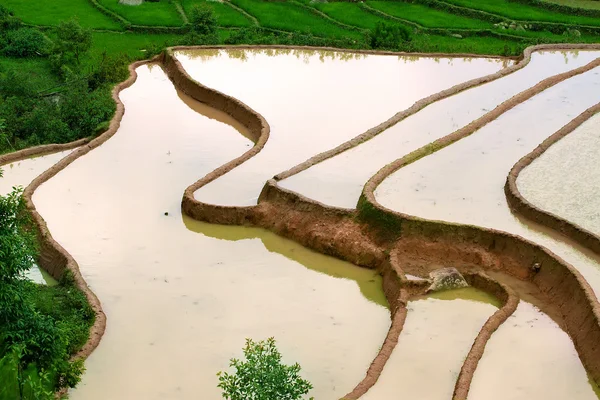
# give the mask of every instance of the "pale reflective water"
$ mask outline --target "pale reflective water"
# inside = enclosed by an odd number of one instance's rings
[[[545,139],[584,110],[599,101],[600,69],[596,69],[559,84],[506,113],[471,136],[399,170],[384,181],[376,191],[376,197],[381,204],[389,208],[421,217],[484,226],[517,234],[545,246],[578,268],[596,291],[600,290],[600,266],[596,260],[588,257],[571,244],[549,236],[521,222],[510,213],[503,190],[507,174],[515,163]],[[570,378],[569,385],[550,379],[528,381],[527,386],[507,384],[503,392],[504,398],[517,399],[546,398],[557,399],[596,399],[595,395],[571,342],[560,339],[545,349],[562,362],[551,366]],[[514,351],[506,346],[487,351],[486,360],[481,363],[477,373],[475,384],[487,391],[470,394],[473,399],[490,396],[493,390],[485,383],[497,380],[497,369],[502,367],[510,382],[518,382],[527,372],[527,364],[512,365],[507,354]],[[548,340],[561,336],[549,332]],[[544,369],[547,364],[537,363],[537,368]]]
[[[262,152],[227,174],[197,191],[196,198],[209,203],[229,205],[254,205],[266,180],[316,154],[329,149],[372,128],[422,98],[459,83],[495,72],[507,65],[506,61],[477,58],[422,58],[292,50],[267,51],[263,50],[196,50],[187,52],[178,52],[177,57],[189,74],[203,84],[239,99],[264,116],[271,127],[271,136]]]
[[[518,187],[522,195],[529,201],[547,211],[567,219],[600,236],[600,169],[599,165],[600,149],[600,116],[597,115],[588,120],[574,131],[556,143],[531,164],[522,171],[517,180]]]
[[[360,399],[375,400],[389,400],[401,398],[413,399],[444,400],[451,399],[455,383],[463,362],[483,324],[496,310],[497,300],[474,288],[443,292],[410,302],[404,328],[400,335],[399,341],[390,358],[378,382]]]
[[[500,79],[458,94],[433,104],[382,133],[369,141],[280,182],[282,186],[329,205],[347,208],[355,208],[365,182],[381,168],[393,161],[439,138],[447,135],[480,117],[504,101],[550,76],[583,66],[600,56],[600,52],[584,51],[580,52],[550,52],[534,53],[529,64],[520,70]]]
[[[27,159],[1,166],[0,168],[3,172],[3,176],[0,179],[0,195],[3,196],[11,192],[14,187],[20,187],[24,188],[30,184],[34,179],[72,151],[65,151],[41,157]],[[41,284],[55,285],[58,282],[45,271],[36,266],[27,271],[26,276],[34,282]]]
[[[245,338],[264,339],[274,335],[286,363],[300,362],[303,376],[316,386],[310,394],[319,399],[337,399],[352,389],[363,377],[387,333],[391,319],[381,289],[381,278],[373,272],[315,253],[261,229],[205,225],[182,217],[180,211],[181,194],[190,183],[245,151],[250,142],[238,130],[240,126],[225,115],[197,104],[190,108],[190,100],[176,92],[160,67],[138,67],[139,81],[120,94],[127,110],[118,133],[106,143],[79,159],[39,189],[33,198],[54,236],[78,261],[84,277],[101,301],[108,318],[107,331],[99,347],[86,362],[86,372],[80,385],[70,395],[71,400],[117,399],[221,399],[216,372],[227,369],[230,357],[241,357]]]

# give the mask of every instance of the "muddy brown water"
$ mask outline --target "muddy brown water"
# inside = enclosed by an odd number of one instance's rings
[[[467,288],[438,293],[409,302],[407,317],[397,345],[392,354],[378,382],[360,399],[371,400],[390,400],[402,397],[414,399],[451,399],[455,383],[463,361],[480,329],[489,317],[497,310],[496,299],[474,288]]]
[[[598,165],[598,159],[600,152],[600,114],[593,117],[555,144],[521,172],[517,180],[518,188],[526,199],[544,210],[560,216],[600,236],[600,169]]]
[[[471,136],[399,170],[386,179],[376,191],[376,199],[386,207],[420,217],[489,227],[517,234],[544,246],[575,266],[585,277],[597,293],[600,289],[600,263],[570,244],[525,224],[511,214],[507,204],[503,189],[507,174],[515,163],[545,139],[581,112],[599,101],[600,69],[596,68],[551,88],[509,111]],[[538,322],[521,327],[507,322],[502,328],[503,335],[494,335],[475,375],[469,399],[485,398],[539,399],[596,399],[593,388],[588,381],[586,373],[568,336],[554,324]],[[502,381],[501,377],[512,384],[503,386],[499,394],[493,394]],[[523,341],[514,345],[520,352],[511,348],[511,339],[517,336]],[[525,319],[528,312],[520,309],[514,318]],[[533,346],[526,345],[537,339],[546,346]],[[537,360],[536,363],[515,361],[523,358]],[[511,328],[520,330],[512,333]]]
[[[11,192],[14,187],[20,187],[24,188],[39,175],[72,151],[65,151],[46,156],[27,159],[7,164],[0,167],[4,174],[0,179],[0,195],[3,196]],[[57,284],[56,280],[44,270],[34,265],[26,274],[28,278],[37,283],[44,284],[53,285]]]
[[[318,399],[337,399],[349,391],[361,380],[387,333],[391,321],[381,288],[381,280],[374,272],[318,254],[266,231],[252,228],[211,226],[183,218],[180,212],[181,194],[190,183],[245,151],[250,142],[239,130],[239,125],[225,115],[197,104],[189,108],[190,100],[177,92],[159,66],[138,67],[138,81],[120,94],[127,110],[118,133],[106,143],[79,159],[37,190],[33,200],[56,240],[77,259],[84,277],[101,301],[107,316],[107,331],[98,348],[86,362],[86,372],[78,388],[71,392],[70,399],[221,399],[216,372],[227,369],[230,357],[241,357],[245,338],[264,339],[274,335],[286,363],[300,362],[303,375],[316,386],[311,395]]]
[[[495,72],[506,65],[506,61],[495,59],[483,59],[408,57],[297,50],[195,50],[175,53],[186,71],[199,82],[241,100],[265,117],[271,128],[271,135],[265,147],[259,154],[223,176],[198,190],[195,195],[198,200],[214,204],[231,205],[254,205],[266,180],[320,152],[327,150],[377,125],[422,98],[459,83]]]
[[[346,208],[354,208],[366,181],[381,168],[391,162],[419,148],[464,126],[488,112],[504,101],[550,76],[583,66],[600,56],[599,51],[570,51],[566,52],[546,52],[534,53],[529,64],[522,69],[497,80],[458,94],[433,104],[385,131],[369,141],[281,181],[279,185],[326,204]]]

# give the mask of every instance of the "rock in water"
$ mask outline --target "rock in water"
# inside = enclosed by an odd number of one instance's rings
[[[447,267],[449,268],[444,268],[433,271],[429,274],[432,283],[428,289],[427,292],[441,291],[462,288],[469,286],[464,278],[457,269],[452,267]]]

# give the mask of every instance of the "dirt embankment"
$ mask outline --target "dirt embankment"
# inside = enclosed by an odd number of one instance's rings
[[[539,157],[554,144],[572,132],[589,119],[600,111],[600,103],[586,110],[555,133],[544,141],[535,149],[516,163],[509,173],[504,189],[509,205],[514,212],[552,229],[564,235],[596,253],[600,255],[600,237],[576,224],[550,212],[545,211],[531,203],[522,196],[518,188],[517,181],[519,174],[537,158]]]

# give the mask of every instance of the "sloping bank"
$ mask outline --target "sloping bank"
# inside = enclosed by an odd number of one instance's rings
[[[600,380],[600,358],[588,344],[599,339],[598,305],[585,282],[573,269],[542,248],[519,238],[493,231],[472,227],[436,223],[394,213],[377,206],[372,200],[373,181],[366,189],[358,211],[353,211],[330,208],[280,189],[274,180],[267,183],[257,206],[245,207],[222,207],[200,203],[193,198],[193,191],[222,175],[256,154],[266,142],[269,132],[268,124],[261,116],[239,101],[198,84],[188,76],[173,56],[173,49],[167,49],[160,59],[177,87],[197,100],[228,113],[247,127],[255,138],[255,146],[242,156],[214,171],[187,189],[182,202],[183,211],[197,219],[218,223],[249,224],[266,227],[286,237],[290,237],[311,248],[371,268],[380,268],[385,278],[384,284],[394,315],[394,322],[382,349],[392,347],[401,327],[399,310],[403,309],[408,294],[404,294],[401,276],[391,268],[390,250],[404,239],[416,238],[426,243],[444,240],[450,248],[459,248],[457,259],[467,258],[489,268],[482,260],[489,257],[503,261],[503,268],[524,279],[528,279],[548,293],[562,281],[562,286],[554,296],[565,310],[575,310],[567,322],[570,327],[578,322],[585,323],[590,334],[583,338],[574,338],[581,356],[590,373],[596,381]],[[129,66],[130,78],[114,88],[112,94],[117,106],[117,110],[108,130],[92,141],[85,140],[69,145],[30,149],[0,158],[0,164],[24,158],[81,146],[33,181],[26,189],[24,194],[28,208],[39,230],[40,250],[39,264],[57,279],[67,270],[73,273],[78,287],[84,292],[96,314],[96,321],[90,333],[90,339],[75,357],[85,358],[96,348],[105,329],[106,320],[99,301],[83,279],[74,258],[53,239],[44,220],[36,209],[31,197],[37,188],[75,160],[101,145],[116,133],[125,110],[118,96],[121,90],[132,85],[136,78],[135,68],[150,61],[140,61]],[[596,49],[600,46],[562,45],[529,47],[519,64],[492,75],[453,88],[420,103],[419,107],[507,74],[528,64],[532,51],[570,49]],[[523,265],[522,259],[533,262],[542,262],[542,270],[535,274]],[[378,366],[377,358],[366,379],[376,379]]]

